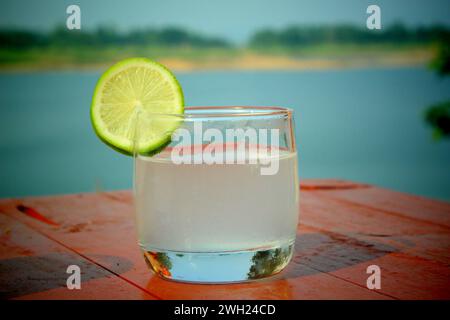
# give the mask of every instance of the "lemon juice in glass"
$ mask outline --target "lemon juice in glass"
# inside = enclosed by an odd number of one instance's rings
[[[298,221],[298,175],[292,111],[286,108],[270,107],[184,107],[181,88],[173,75],[164,67],[145,59],[130,59],[109,69],[98,83],[91,110],[92,121],[99,137],[117,150],[134,156],[134,186],[136,221],[139,244],[148,265],[155,273],[164,278],[187,282],[220,283],[249,281],[276,274],[286,266],[292,257]]]

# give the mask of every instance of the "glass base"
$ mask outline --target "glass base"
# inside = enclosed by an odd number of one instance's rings
[[[185,282],[208,283],[217,283],[244,282],[264,278],[275,274],[281,271],[290,261],[293,253],[294,241],[292,241],[275,247],[238,251],[214,252],[185,252],[154,250],[144,250],[144,256],[148,266],[152,270],[158,275],[166,279]]]

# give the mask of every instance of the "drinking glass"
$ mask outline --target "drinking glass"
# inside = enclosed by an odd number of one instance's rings
[[[249,281],[273,275],[281,271],[291,260],[297,230],[299,191],[293,113],[291,109],[276,107],[187,107],[182,115],[149,113],[141,110],[136,119],[136,142],[146,138],[152,139],[160,146],[151,152],[137,151],[142,149],[135,147],[134,160],[134,190],[136,219],[139,243],[149,268],[163,278],[188,282],[216,283]],[[146,137],[149,128],[157,128],[158,136]]]

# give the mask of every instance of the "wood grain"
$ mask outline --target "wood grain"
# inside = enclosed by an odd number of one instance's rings
[[[8,298],[54,299],[58,298],[199,299],[450,299],[450,223],[450,204],[399,193],[353,182],[333,180],[307,180],[301,182],[300,218],[294,258],[285,270],[274,277],[246,284],[216,285],[185,284],[166,281],[150,273],[137,246],[131,193],[127,191],[0,200],[1,226],[8,232],[0,238],[0,265],[1,269],[0,280],[7,284],[1,294]],[[67,290],[65,283],[66,276],[52,280],[55,273],[61,274],[73,259],[82,264],[87,273],[81,290]],[[366,286],[366,267],[373,264],[379,265],[382,271],[382,289],[370,291]],[[6,278],[23,277],[25,265],[43,265],[40,271],[28,270],[31,285],[13,286]],[[24,213],[24,208],[30,208],[40,219]],[[42,271],[47,265],[52,266],[47,273]],[[13,266],[22,266],[16,270]]]

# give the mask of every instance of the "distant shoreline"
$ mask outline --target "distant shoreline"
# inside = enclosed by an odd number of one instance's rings
[[[18,58],[11,61],[0,61],[0,73],[15,73],[53,71],[101,71],[117,61],[130,56],[148,56],[160,62],[175,72],[212,71],[237,71],[241,70],[254,71],[262,70],[297,71],[345,69],[422,66],[427,64],[433,56],[433,50],[431,47],[389,48],[379,47],[347,48],[343,50],[339,48],[319,48],[315,50],[304,52],[285,53],[273,52],[260,52],[245,50],[198,51],[172,52],[159,52],[155,53],[151,50],[127,50],[118,49],[105,52],[83,52],[83,59],[78,59],[73,52],[69,51],[60,53],[56,52],[34,52],[28,55],[20,53],[23,57],[18,54]]]

